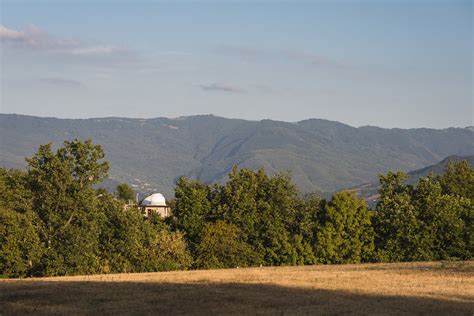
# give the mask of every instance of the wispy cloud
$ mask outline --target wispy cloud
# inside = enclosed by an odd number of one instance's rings
[[[270,93],[274,92],[274,89],[271,87],[265,84],[255,84],[254,86],[257,91],[265,93]]]
[[[8,28],[4,25],[0,25],[0,40],[3,44],[10,45],[15,47],[37,52],[43,52],[66,55],[87,57],[106,56],[121,54],[129,54],[132,52],[127,48],[95,41],[86,41],[78,39],[64,39],[54,37],[38,27],[33,25],[29,26],[23,30],[17,30]]]
[[[239,58],[248,59],[252,59],[265,56],[268,56],[268,52],[267,52],[263,50],[250,47],[241,46],[233,45],[222,44],[222,45],[217,46],[214,50],[215,53],[222,54],[238,56]]]
[[[81,87],[84,85],[80,82],[75,80],[57,77],[51,77],[47,78],[40,78],[39,80],[40,82],[45,84],[59,86],[77,87]]]
[[[203,84],[199,85],[202,90],[207,91],[214,91],[219,92],[217,91],[232,93],[244,93],[245,91],[244,89],[240,87],[235,85],[231,85],[222,83],[216,83],[207,84]]]
[[[286,51],[288,52],[283,52],[284,56],[290,59],[302,61],[313,65],[320,66],[331,66],[340,68],[344,68],[348,66],[348,64],[339,60],[325,56],[312,53],[305,52],[299,51]]]
[[[238,57],[245,60],[254,59],[283,59],[318,66],[329,66],[343,68],[350,66],[347,63],[334,58],[315,53],[300,51],[269,50],[254,48],[256,47],[250,47],[231,45],[221,45],[213,49],[215,53]]]
[[[7,28],[5,26],[1,25],[0,26],[0,38],[1,40],[20,41],[25,39],[27,37],[26,36],[25,32],[18,31]]]

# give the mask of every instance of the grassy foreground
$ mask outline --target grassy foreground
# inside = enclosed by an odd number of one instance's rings
[[[19,280],[0,280],[0,315],[23,314],[192,314],[208,315],[249,314],[291,315],[310,314],[355,314],[368,315],[427,314],[474,315],[474,261],[464,262],[447,262],[313,266],[297,267],[273,267],[238,269],[131,274],[120,274],[27,279]]]

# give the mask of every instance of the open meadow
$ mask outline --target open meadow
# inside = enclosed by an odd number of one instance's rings
[[[390,315],[407,314],[474,315],[474,261],[464,262],[447,262],[308,266],[300,267],[271,267],[132,274],[119,274],[0,280],[0,315],[31,314],[191,314],[205,315],[230,314],[290,315],[313,314],[331,314]]]

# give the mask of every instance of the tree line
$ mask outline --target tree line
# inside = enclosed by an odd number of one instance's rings
[[[13,277],[132,272],[145,272],[187,269],[231,268],[235,267],[376,262],[388,262],[430,260],[464,260],[473,258],[474,170],[466,161],[449,162],[443,174],[424,177],[414,186],[406,184],[407,174],[390,172],[380,176],[379,201],[374,209],[370,209],[364,200],[349,192],[337,192],[329,199],[323,199],[314,194],[302,195],[293,183],[290,176],[284,173],[268,176],[263,169],[256,171],[233,168],[226,183],[209,185],[182,177],[176,182],[175,197],[171,202],[172,216],[164,220],[157,216],[146,219],[136,208],[125,208],[125,202],[134,198],[134,191],[125,184],[118,186],[115,195],[94,187],[107,176],[109,167],[103,149],[90,141],[64,141],[64,145],[55,151],[50,144],[40,145],[35,155],[26,159],[27,171],[0,169],[0,276]]]

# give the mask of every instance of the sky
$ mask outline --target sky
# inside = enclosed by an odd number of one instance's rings
[[[344,1],[119,1],[44,1],[0,0],[0,112],[64,118],[117,117],[175,117],[199,114],[211,114],[232,118],[296,121],[312,118],[320,118],[338,121],[355,126],[371,125],[406,128],[428,127],[433,128],[474,126],[473,47],[473,1],[400,0]]]

